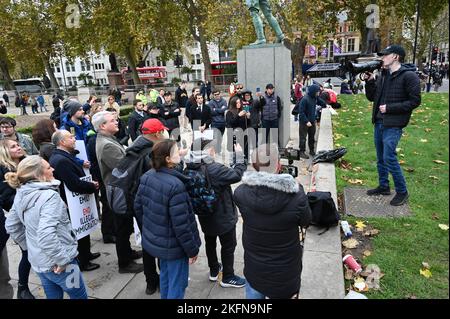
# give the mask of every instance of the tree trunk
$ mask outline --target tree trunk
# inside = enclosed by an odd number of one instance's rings
[[[5,90],[16,90],[15,86],[12,79],[10,75],[7,54],[6,55],[6,51],[1,45],[0,48],[0,72],[2,75],[5,81],[4,86],[5,86]]]
[[[207,44],[205,37],[203,28],[199,26],[198,28],[199,34],[199,39],[202,57],[203,62],[205,70],[204,79],[209,81],[213,83],[212,73],[212,69],[211,64],[208,47]]]
[[[130,69],[131,69],[133,80],[134,85],[136,86],[142,84],[137,71],[136,64],[134,57],[132,56],[130,48],[127,48],[125,54],[125,58]]]
[[[51,84],[51,88],[54,89],[59,89],[59,85],[56,79],[53,68],[50,65],[49,58],[48,58],[44,55],[42,55],[42,60],[44,64],[45,68],[46,71],[49,76]]]
[[[299,75],[300,77],[303,75],[302,72],[303,59],[304,59],[306,44],[307,44],[307,40],[303,38],[297,37],[293,42],[291,49],[291,56],[294,67],[294,76],[295,76]]]

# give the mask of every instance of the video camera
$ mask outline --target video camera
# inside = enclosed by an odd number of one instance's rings
[[[296,149],[290,148],[279,148],[279,153],[281,158],[284,159],[288,160],[289,165],[282,165],[281,167],[280,174],[288,174],[294,177],[295,179],[298,175],[298,167],[293,165],[292,165],[294,161],[299,161],[300,159],[300,151]]]

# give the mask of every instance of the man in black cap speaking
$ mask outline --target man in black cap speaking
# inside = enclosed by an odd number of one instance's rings
[[[390,45],[378,54],[383,60],[382,70],[377,78],[372,73],[366,80],[366,97],[373,102],[372,122],[374,126],[374,139],[376,150],[379,181],[378,187],[367,191],[368,195],[390,195],[389,178],[389,172],[393,176],[396,194],[389,204],[399,206],[405,204],[409,196],[407,189],[406,182],[397,158],[396,149],[403,132],[403,128],[407,126],[413,110],[421,104],[420,80],[417,74],[415,65],[409,64],[402,64],[405,57],[405,51],[400,45]]]

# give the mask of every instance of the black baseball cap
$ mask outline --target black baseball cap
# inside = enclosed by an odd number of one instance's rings
[[[402,46],[398,45],[391,45],[389,46],[380,52],[377,53],[378,56],[382,56],[387,55],[393,53],[398,55],[402,58],[404,58],[406,54],[404,49]]]
[[[266,87],[266,89],[274,89],[274,88],[273,84],[267,84]]]

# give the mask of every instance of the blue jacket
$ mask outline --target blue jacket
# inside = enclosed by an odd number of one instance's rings
[[[184,182],[189,178],[174,169],[163,168],[157,171],[153,169],[144,174],[141,178],[134,205],[135,215],[139,224],[142,225],[142,246],[146,252],[155,257],[166,260],[173,260],[187,257],[191,258],[198,255],[201,242],[194,213],[190,202],[190,198],[185,188]]]
[[[76,128],[75,129],[75,136],[76,140],[83,140],[87,146],[87,135],[88,131],[92,128],[91,124],[87,120],[83,118],[82,120],[82,124],[80,125],[75,124],[71,119],[70,119],[68,115],[66,121],[64,125],[64,129],[70,132],[72,127]]]
[[[305,124],[310,121],[312,124],[316,122],[316,105],[318,104],[318,100],[316,94],[316,93],[320,91],[320,87],[317,85],[312,85],[308,88],[308,92],[305,97],[301,99],[299,106],[299,116],[300,122]]]
[[[222,98],[218,101],[214,99],[213,99],[209,102],[209,106],[211,110],[212,120],[212,124],[211,126],[215,128],[224,128],[225,126],[225,117],[224,115],[228,108],[226,100]]]

